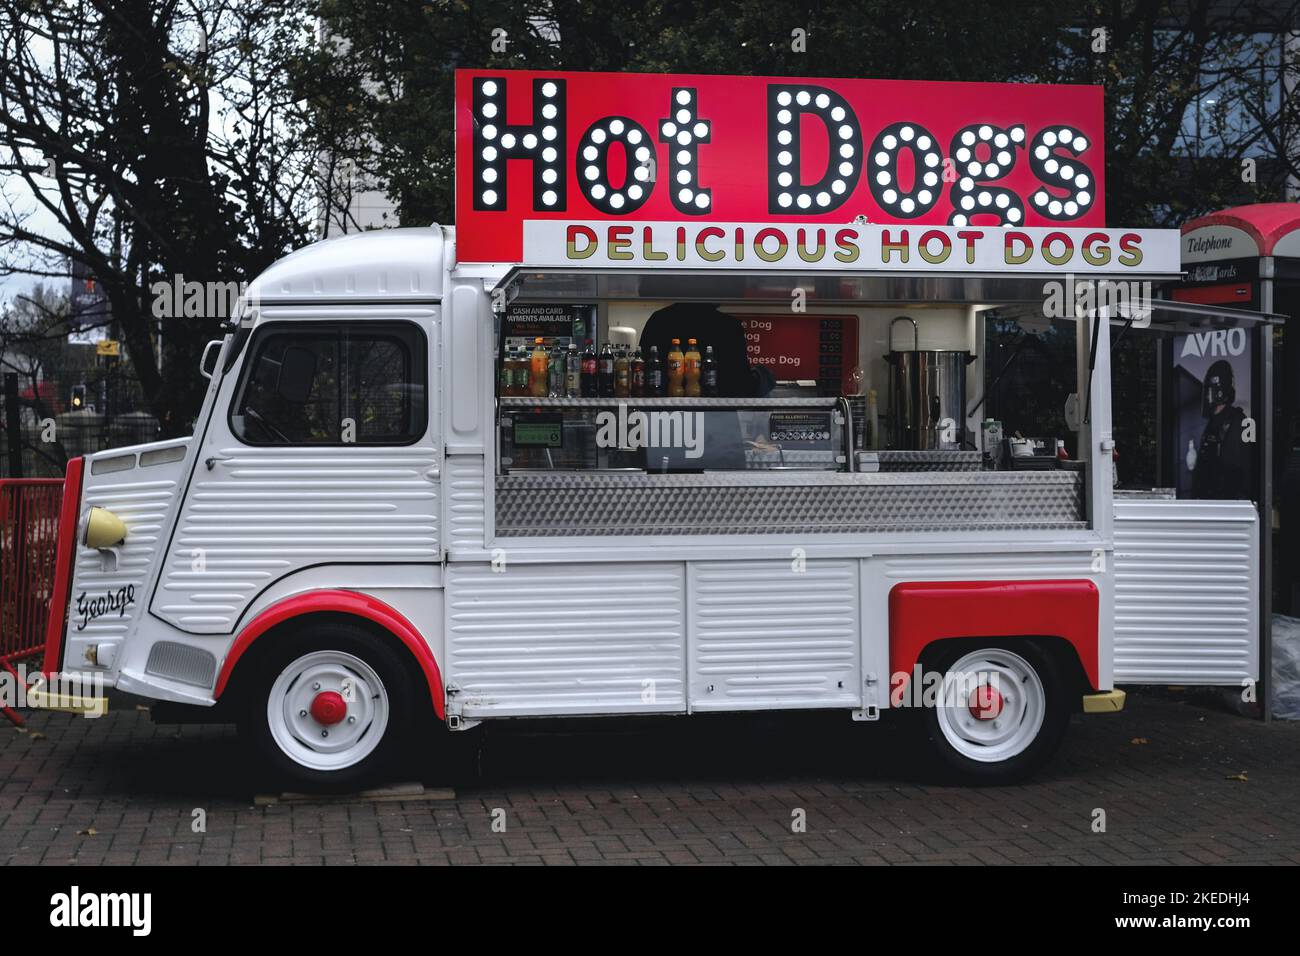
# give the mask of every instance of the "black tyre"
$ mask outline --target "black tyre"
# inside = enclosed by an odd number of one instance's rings
[[[324,621],[303,626],[287,634],[269,635],[262,639],[271,642],[255,662],[256,670],[246,692],[244,730],[277,778],[309,789],[335,790],[377,780],[403,752],[408,730],[415,725],[415,694],[412,679],[397,650],[370,631],[347,622]]]
[[[925,661],[924,671],[945,674],[944,687],[933,706],[924,706],[918,723],[930,757],[930,767],[943,781],[993,785],[1020,781],[1044,765],[1060,746],[1074,708],[1062,668],[1050,653],[1030,642],[988,642],[952,641],[939,646]]]

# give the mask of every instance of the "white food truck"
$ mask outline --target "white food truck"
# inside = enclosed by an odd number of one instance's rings
[[[62,594],[54,602],[47,668],[96,674],[125,692],[239,721],[274,768],[309,785],[349,785],[378,773],[405,745],[504,719],[835,709],[860,722],[907,710],[940,766],[969,781],[1009,780],[1037,768],[1058,745],[1072,714],[1122,708],[1116,680],[1234,684],[1258,677],[1258,516],[1251,502],[1114,498],[1110,326],[1144,322],[1138,298],[1118,305],[1075,295],[1179,277],[1177,232],[1107,228],[1083,214],[1034,212],[1044,161],[1099,170],[1100,106],[1055,117],[1050,87],[936,90],[936,84],[891,84],[888,111],[849,82],[465,71],[458,79],[458,224],[345,235],[290,254],[251,283],[227,336],[204,356],[210,385],[192,437],[100,452],[71,462],[66,481]],[[1019,322],[1067,345],[1061,435],[1019,434],[1042,409],[1006,405],[989,415],[987,345],[993,327]],[[780,170],[786,107],[825,111],[834,150],[837,122],[852,112],[852,164],[825,191],[859,197],[826,213],[787,195],[760,158]],[[692,155],[664,159],[643,179],[637,153],[669,99],[701,104],[659,133],[662,153],[679,148],[678,127],[698,123]],[[957,178],[927,191],[927,155],[961,150],[970,131],[980,169],[973,191]],[[686,173],[713,184],[710,202],[677,212],[664,193]],[[938,218],[913,220],[893,195],[874,198],[886,169]],[[570,195],[554,210],[546,130],[565,122],[557,158]],[[759,103],[755,146],[724,107],[754,94]],[[981,197],[980,182],[1007,171],[1034,185]],[[760,180],[764,216],[723,201]],[[624,216],[609,202],[615,189],[629,202],[672,179]],[[628,170],[603,184],[592,161]],[[1047,158],[1023,170],[1048,132]],[[726,136],[728,167],[709,157]],[[968,192],[978,213],[960,216]]]

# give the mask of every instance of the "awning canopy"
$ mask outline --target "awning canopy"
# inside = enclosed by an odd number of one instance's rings
[[[517,267],[504,276],[498,287],[505,289],[507,301],[534,302],[628,300],[637,299],[710,302],[765,301],[790,304],[796,289],[802,289],[808,304],[844,305],[953,304],[1042,304],[1045,297],[1044,283],[1066,279],[1062,273],[976,273],[834,272],[795,273],[688,270],[631,271],[602,269],[554,271]],[[1139,277],[1154,284],[1181,278],[1178,274],[1156,275],[1146,274]],[[1134,281],[1135,277],[1117,274],[1087,276],[1091,280]]]
[[[1184,243],[1185,260],[1274,256],[1300,257],[1300,203],[1260,203],[1229,208],[1211,213],[1188,222],[1181,227]]]
[[[1149,320],[1133,321],[1131,327],[1166,334],[1179,334],[1217,329],[1243,328],[1250,329],[1263,325],[1276,325],[1285,322],[1285,316],[1217,306],[1158,299],[1152,299]],[[1012,303],[1004,305],[996,305],[991,314],[997,317],[1023,321],[1044,321],[1040,305]],[[1111,317],[1111,325],[1121,327],[1130,325],[1130,320],[1122,314]]]

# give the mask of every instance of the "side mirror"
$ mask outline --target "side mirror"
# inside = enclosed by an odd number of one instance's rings
[[[286,347],[281,360],[276,389],[277,395],[283,400],[297,404],[306,403],[313,389],[316,367],[316,354],[310,350],[295,346]]]
[[[211,379],[215,371],[223,340],[210,340],[205,347],[200,362],[200,373],[206,379]]]

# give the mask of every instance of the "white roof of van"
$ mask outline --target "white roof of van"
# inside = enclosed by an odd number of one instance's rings
[[[354,233],[314,243],[292,253],[277,261],[249,284],[244,296],[248,303],[309,299],[373,301],[440,298],[443,292],[444,252],[448,238],[443,228],[435,225],[430,227],[389,229]]]

